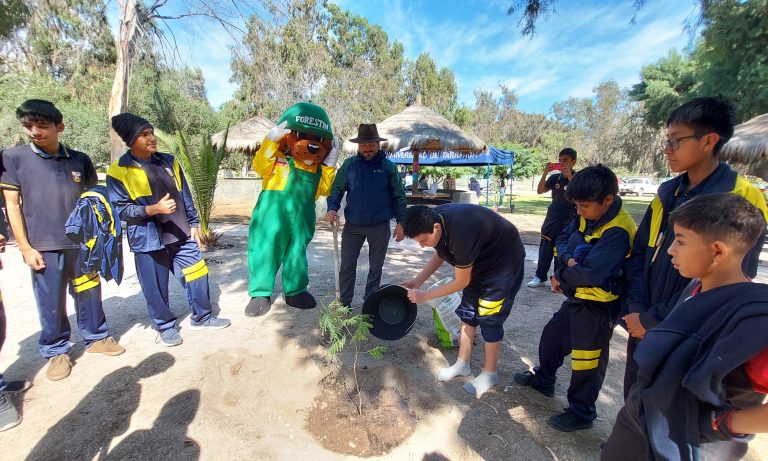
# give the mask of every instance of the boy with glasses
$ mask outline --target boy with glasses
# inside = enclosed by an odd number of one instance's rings
[[[734,133],[734,111],[731,105],[722,99],[711,97],[695,98],[672,111],[667,120],[667,138],[661,143],[671,171],[680,174],[660,186],[639,227],[633,245],[632,254],[625,267],[629,288],[624,309],[626,314],[623,318],[630,332],[624,383],[624,398],[637,378],[637,365],[633,356],[639,342],[646,332],[664,319],[690,280],[678,272],[667,252],[674,239],[669,214],[690,199],[701,195],[728,192],[742,196],[768,217],[765,200],[759,191],[727,165],[718,161],[717,154]],[[759,256],[765,236],[765,231],[744,258],[742,270],[750,279],[756,275]]]

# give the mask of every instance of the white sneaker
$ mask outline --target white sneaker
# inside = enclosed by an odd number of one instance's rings
[[[534,288],[540,287],[544,285],[544,284],[541,279],[540,279],[536,276],[535,276],[530,280],[532,281],[528,282],[527,287]]]
[[[547,280],[544,284],[546,287],[551,288],[552,286],[551,280]]]

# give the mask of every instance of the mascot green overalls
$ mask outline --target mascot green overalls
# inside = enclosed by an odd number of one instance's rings
[[[307,291],[308,279],[308,266],[306,249],[314,234],[316,221],[315,202],[320,195],[327,196],[333,183],[338,152],[333,146],[333,135],[330,121],[325,110],[317,105],[302,102],[289,107],[272,130],[267,134],[253,160],[253,169],[263,178],[262,189],[250,220],[248,251],[250,301],[245,310],[246,316],[259,316],[269,311],[276,275],[281,265],[284,296],[287,304],[300,309],[310,309],[316,307],[316,299]]]

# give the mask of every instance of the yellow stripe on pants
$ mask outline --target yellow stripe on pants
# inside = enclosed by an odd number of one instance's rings
[[[75,278],[72,283],[75,293],[80,293],[87,290],[94,288],[100,284],[100,279],[98,273],[94,272]]]
[[[503,306],[504,299],[496,301],[491,301],[480,299],[479,300],[478,314],[481,316],[486,316],[495,314],[499,312]]]
[[[204,276],[208,274],[208,269],[204,259],[193,265],[189,267],[182,269],[182,272],[185,278],[186,282],[190,282]]]

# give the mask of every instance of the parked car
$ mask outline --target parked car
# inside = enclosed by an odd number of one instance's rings
[[[652,178],[628,178],[620,182],[619,187],[619,193],[622,197],[627,194],[636,194],[637,196],[641,196],[647,194],[655,195],[657,193],[658,185]]]

